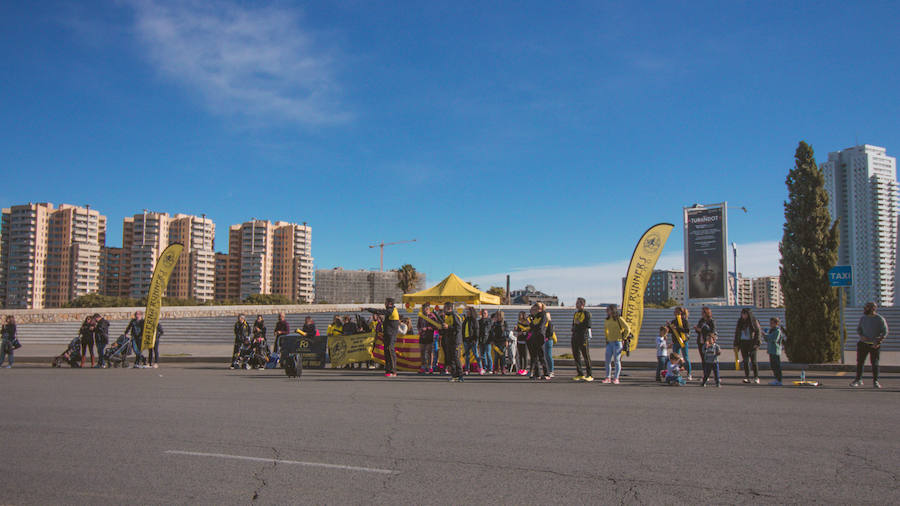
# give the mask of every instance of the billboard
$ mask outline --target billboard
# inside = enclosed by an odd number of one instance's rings
[[[728,291],[726,205],[722,203],[712,207],[703,207],[697,206],[684,209],[685,243],[685,281],[686,299],[727,299]]]

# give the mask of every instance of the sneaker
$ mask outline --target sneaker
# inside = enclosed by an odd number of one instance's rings
[[[760,383],[760,379],[757,377],[756,376],[753,380],[754,385],[755,384],[759,384]]]
[[[391,373],[386,373],[383,375],[387,378],[388,378],[392,377]]]
[[[584,377],[580,375],[575,377],[574,376],[573,381],[579,382],[577,381],[584,381]]]
[[[231,370],[235,369],[235,367],[233,364],[229,366],[230,371]]]
[[[607,377],[602,380],[603,385],[604,384],[609,384],[611,383],[611,379],[608,377]]]
[[[541,379],[543,380],[547,380],[547,381],[551,380],[552,377],[550,376],[542,376]]]
[[[391,373],[391,377],[396,377],[398,376],[396,372],[395,373]]]
[[[451,377],[449,380],[449,382],[458,382],[458,379],[454,377]]]
[[[159,367],[158,364],[154,364],[152,367],[155,369]],[[260,370],[261,369],[264,367],[260,366]]]
[[[134,364],[132,367],[133,368],[139,368],[139,365],[138,364]]]
[[[873,388],[880,389],[882,388],[882,385],[876,379],[873,383]]]
[[[854,381],[850,383],[850,387],[859,387],[864,385],[862,384],[864,384],[862,380],[854,380]]]
[[[742,381],[743,383],[748,384],[750,383],[750,379],[748,378],[744,378]]]
[[[708,382],[704,381],[702,382],[701,382],[700,386],[704,388],[707,387],[707,383]]]
[[[621,384],[620,383],[619,379],[614,379],[613,381],[612,379],[612,384],[616,384],[615,385]]]
[[[479,373],[481,375],[485,375],[485,370],[483,369],[481,369]]]
[[[588,382],[593,382],[594,380],[595,379],[591,376],[585,376],[583,380],[583,381]]]
[[[687,381],[693,381],[693,379],[692,375],[689,374],[687,378]]]
[[[549,374],[549,377],[552,378],[554,377],[554,372],[551,371]]]
[[[717,388],[721,388],[721,382],[717,382],[716,385]]]
[[[774,380],[770,382],[769,381],[769,385],[773,386],[777,386],[781,384],[777,381],[779,380]]]

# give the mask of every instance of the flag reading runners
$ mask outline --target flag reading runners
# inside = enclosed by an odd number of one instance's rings
[[[633,351],[636,347],[643,319],[644,303],[644,294],[651,275],[666,242],[675,225],[667,223],[660,223],[649,228],[643,235],[636,246],[627,273],[623,297],[623,306],[622,317],[630,329],[635,338],[628,340],[626,335],[624,351]]]
[[[165,291],[171,274],[184,247],[181,243],[173,243],[164,250],[157,261],[152,277],[147,299],[147,303],[141,342],[141,350],[153,349],[155,343],[157,326],[160,318],[162,295]]]

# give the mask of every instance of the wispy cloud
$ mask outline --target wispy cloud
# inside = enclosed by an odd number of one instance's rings
[[[246,7],[242,4],[227,2],[135,0],[130,2],[135,14],[135,33],[150,62],[167,78],[197,94],[212,112],[259,122],[291,122],[308,125],[343,123],[351,117],[337,101],[333,58],[316,46],[310,32],[300,25],[300,12],[284,7]]]
[[[504,286],[506,274],[511,274],[512,289],[522,288],[529,283],[544,292],[556,295],[564,302],[571,305],[578,296],[584,297],[591,303],[616,302],[620,301],[622,288],[621,279],[626,273],[628,266],[628,260],[585,266],[563,267],[538,267],[518,269],[508,273],[502,273],[479,276],[464,276],[464,279],[477,283],[484,289],[490,286]],[[738,269],[745,277],[756,277],[778,274],[780,257],[777,241],[738,244]],[[662,255],[657,263],[657,269],[670,269],[683,270],[683,254],[679,252]]]

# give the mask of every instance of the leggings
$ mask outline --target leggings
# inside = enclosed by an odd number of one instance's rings
[[[537,377],[542,368],[543,373],[541,376],[548,376],[548,366],[544,355],[543,344],[539,337],[533,337],[527,341],[527,344],[530,356],[530,373],[532,377]]]
[[[529,348],[526,342],[517,342],[516,347],[517,345],[517,370],[526,370],[528,367],[528,356],[527,351]]]
[[[458,349],[458,344],[456,339],[443,337],[441,343],[444,354],[445,365],[446,371],[454,377],[458,378],[462,376],[462,371],[459,358]]]
[[[745,378],[749,378],[751,367],[752,369],[754,378],[758,378],[757,350],[754,345],[753,341],[748,340],[746,341],[742,340],[740,343],[740,348],[743,364],[743,369],[745,374]]]

